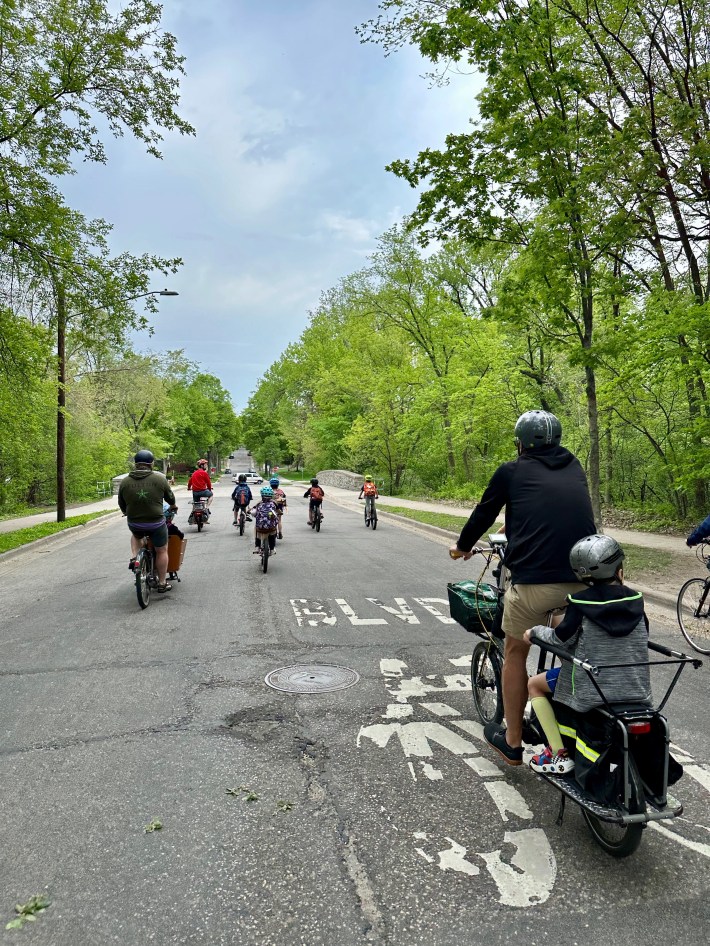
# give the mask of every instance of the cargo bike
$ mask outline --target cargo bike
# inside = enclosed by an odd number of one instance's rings
[[[639,845],[647,823],[675,818],[683,812],[682,804],[667,791],[681,777],[683,769],[670,753],[670,730],[662,711],[687,663],[700,668],[703,662],[651,641],[647,642],[650,654],[663,659],[648,659],[647,666],[676,667],[659,705],[609,703],[598,680],[601,671],[613,665],[593,665],[534,637],[531,642],[540,646],[538,673],[555,660],[571,662],[579,672],[586,673],[599,694],[600,707],[587,714],[574,714],[558,702],[554,705],[565,743],[575,762],[575,771],[566,774],[534,773],[562,793],[557,824],[561,824],[567,798],[578,804],[594,839],[611,856],[622,858],[632,854]],[[501,689],[502,671],[502,610],[506,576],[504,567],[505,537],[490,535],[490,546],[479,551],[485,560],[482,578],[495,559],[495,586],[480,580],[448,584],[451,616],[467,630],[481,637],[472,654],[471,677],[474,704],[482,723],[501,723],[503,716]],[[524,741],[535,746],[547,742],[533,711],[528,712],[522,733]]]

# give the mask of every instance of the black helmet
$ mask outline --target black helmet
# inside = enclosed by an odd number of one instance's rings
[[[318,484],[318,479],[316,478],[312,478],[310,482],[311,482],[311,486],[317,486]]]
[[[134,459],[134,464],[152,464],[154,461],[154,456],[152,452],[148,450],[140,450],[135,454]]]
[[[558,418],[550,412],[538,410],[524,412],[517,420],[514,431],[516,442],[524,449],[530,449],[548,445],[560,445],[562,433],[562,427]]]
[[[625,556],[622,549],[616,540],[609,536],[598,534],[593,534],[578,541],[573,547],[570,553],[570,564],[573,571],[580,580],[586,582],[597,580],[607,580],[614,577]]]
[[[246,483],[246,478],[247,480],[246,474],[243,473],[238,475],[238,482],[241,483]]]

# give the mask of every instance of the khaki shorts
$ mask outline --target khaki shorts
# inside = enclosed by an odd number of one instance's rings
[[[565,607],[567,595],[586,588],[583,583],[556,583],[532,585],[519,584],[509,586],[505,593],[502,628],[506,636],[522,640],[525,631],[533,626],[547,624],[547,615],[549,611]]]

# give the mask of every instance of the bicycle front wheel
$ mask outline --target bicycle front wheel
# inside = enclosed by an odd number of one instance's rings
[[[710,654],[710,579],[693,578],[689,580],[681,587],[677,601],[677,617],[682,634],[693,649],[705,655]]]
[[[263,572],[267,573],[270,550],[268,539],[262,539],[262,564]]]
[[[318,515],[315,521],[315,528],[317,532],[320,532],[321,522],[321,517],[322,516]]]
[[[137,563],[135,567],[135,579],[137,598],[141,609],[147,608],[150,598],[150,580],[152,569],[151,554],[145,549],[140,549],[137,558]]]
[[[477,714],[484,725],[488,723],[501,723],[504,715],[502,695],[502,662],[500,653],[496,645],[488,641],[481,641],[475,648],[472,656],[471,667],[471,679],[473,699]]]
[[[240,516],[239,523],[239,532],[240,536],[243,536],[245,527],[245,518],[244,516]]]

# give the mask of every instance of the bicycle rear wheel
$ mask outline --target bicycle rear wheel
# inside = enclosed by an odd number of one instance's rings
[[[241,537],[244,534],[245,526],[245,517],[242,513],[239,518],[239,533]]]
[[[371,522],[371,526],[374,532],[375,529],[376,530],[378,521],[376,513],[372,516]]]
[[[270,550],[268,538],[262,538],[262,564],[263,572],[267,573]]]
[[[150,600],[150,579],[152,572],[152,555],[147,549],[143,548],[139,550],[137,558],[137,563],[134,569],[137,598],[141,609],[147,608]]]
[[[640,843],[645,825],[641,824],[624,825],[601,820],[586,809],[582,807],[582,814],[595,840],[605,852],[616,858],[626,857],[635,852]],[[629,814],[643,813],[646,809],[645,796],[640,776],[633,757],[629,756],[629,777],[630,795]]]
[[[319,512],[318,514],[315,521],[315,528],[317,532],[320,532],[321,522],[321,516]]]
[[[471,664],[471,679],[473,699],[477,714],[484,725],[488,723],[501,723],[503,719],[502,680],[502,662],[500,653],[496,645],[488,641],[482,641],[476,645],[473,652]]]
[[[710,579],[693,578],[689,580],[681,587],[677,601],[677,615],[680,628],[683,635],[692,648],[701,653],[706,655],[710,654]]]

